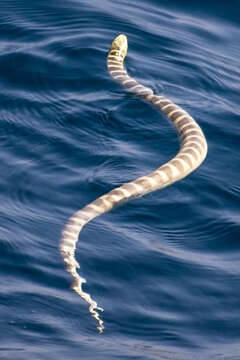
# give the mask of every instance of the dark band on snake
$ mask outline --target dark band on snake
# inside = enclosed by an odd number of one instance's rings
[[[77,269],[80,267],[75,258],[75,252],[79,234],[83,226],[96,217],[111,210],[120,205],[130,200],[151,192],[161,189],[185,177],[199,166],[205,158],[207,153],[207,143],[204,135],[200,127],[188,113],[168,99],[163,96],[158,95],[154,95],[152,90],[140,84],[134,79],[129,76],[124,68],[124,59],[126,55],[128,46],[126,36],[121,34],[113,42],[107,58],[107,64],[108,70],[112,78],[119,83],[131,93],[143,99],[153,105],[156,109],[165,114],[175,127],[180,139],[180,149],[177,155],[173,159],[161,166],[153,172],[121,186],[100,197],[72,215],[64,227],[60,244],[60,250],[66,269],[72,276],[74,280],[71,288],[76,291],[89,305],[89,310],[93,317],[97,320],[99,333],[104,329],[103,323],[98,312],[103,311],[91,297],[91,296],[82,289],[82,284],[87,281],[78,274]]]

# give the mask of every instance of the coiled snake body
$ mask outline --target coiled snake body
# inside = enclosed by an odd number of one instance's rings
[[[174,158],[160,167],[155,171],[134,181],[125,184],[100,197],[72,215],[63,229],[62,236],[60,243],[60,251],[67,270],[74,279],[72,287],[83,299],[89,303],[89,310],[98,322],[98,329],[101,333],[104,330],[103,323],[99,315],[99,310],[103,311],[91,297],[88,293],[84,292],[81,285],[86,282],[77,272],[79,265],[75,258],[75,251],[79,234],[83,226],[96,217],[111,210],[120,204],[148,193],[165,187],[183,178],[198,167],[204,159],[207,153],[207,145],[205,137],[200,127],[188,113],[163,96],[154,95],[152,90],[145,87],[129,76],[123,66],[124,61],[127,51],[127,40],[126,36],[121,34],[113,42],[107,60],[107,64],[109,72],[113,79],[129,90],[132,94],[140,97],[147,101],[167,116],[177,130],[180,140],[180,150]]]

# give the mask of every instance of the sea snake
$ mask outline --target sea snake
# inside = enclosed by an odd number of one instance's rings
[[[91,297],[91,296],[82,289],[82,284],[86,282],[77,272],[79,265],[75,258],[75,252],[79,234],[83,226],[96,217],[111,210],[120,205],[130,200],[170,185],[186,176],[198,167],[206,157],[207,151],[207,143],[204,135],[200,127],[189,114],[171,101],[163,96],[155,95],[151,89],[147,88],[140,84],[133,78],[129,76],[124,68],[124,59],[126,55],[128,46],[127,37],[121,33],[113,42],[107,58],[107,64],[108,70],[113,79],[115,80],[133,94],[145,100],[163,113],[172,123],[175,127],[179,136],[180,142],[180,150],[174,158],[160,167],[155,171],[123,185],[100,197],[73,214],[65,225],[60,242],[60,251],[67,270],[72,276],[74,280],[71,288],[76,291],[89,305],[89,310],[93,317],[97,320],[99,332],[102,332],[104,328],[102,320],[99,315],[99,311],[103,311]]]

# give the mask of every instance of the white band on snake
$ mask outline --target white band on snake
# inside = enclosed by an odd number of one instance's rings
[[[163,96],[154,95],[152,90],[145,87],[129,76],[124,68],[123,62],[127,52],[127,36],[120,34],[113,42],[107,58],[107,62],[108,70],[113,79],[119,83],[134,95],[139,97],[145,100],[151,104],[158,110],[165,114],[175,127],[179,136],[180,142],[180,150],[176,156],[153,172],[121,186],[100,197],[72,215],[64,227],[60,244],[60,250],[66,269],[72,276],[74,280],[71,288],[76,291],[89,305],[89,310],[93,317],[97,320],[99,333],[104,329],[103,322],[99,315],[99,311],[103,311],[91,297],[91,296],[82,289],[82,284],[86,281],[77,272],[79,265],[75,258],[75,252],[76,246],[80,232],[83,226],[96,217],[113,209],[117,206],[121,205],[130,200],[151,192],[161,189],[185,177],[199,166],[205,158],[207,153],[207,145],[205,137],[200,127],[188,113]]]

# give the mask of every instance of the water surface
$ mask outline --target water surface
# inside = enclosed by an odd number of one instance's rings
[[[239,115],[240,52],[239,45],[239,1],[216,1],[196,3],[185,1],[112,1],[2,0],[0,18],[0,91],[1,95],[0,118],[0,165],[1,267],[2,271],[1,294],[0,358],[24,360],[33,359],[117,359],[238,360],[240,356],[240,322],[239,318],[240,298],[240,255]],[[170,187],[143,197],[92,221],[81,233],[76,256],[81,265],[80,274],[88,280],[85,288],[104,309],[103,318],[106,331],[98,335],[95,320],[89,316],[87,306],[70,288],[70,276],[65,272],[58,249],[62,228],[73,212],[115,187],[154,170],[178,152],[179,143],[174,130],[161,114],[127,93],[109,77],[106,67],[106,56],[112,41],[120,32],[128,35],[129,49],[126,64],[130,74],[157,93],[162,93],[187,110],[198,122],[206,135],[209,147],[208,157],[202,166],[187,178]]]

